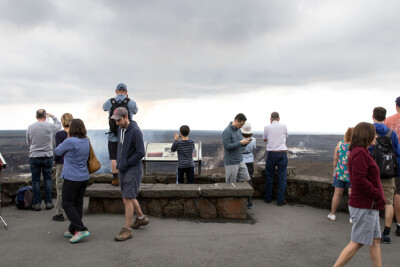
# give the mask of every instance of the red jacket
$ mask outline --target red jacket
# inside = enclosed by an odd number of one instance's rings
[[[348,204],[352,207],[366,209],[384,209],[386,203],[380,178],[380,172],[379,168],[366,148],[362,147],[354,147],[350,152],[348,163],[349,174],[351,186],[351,192]]]

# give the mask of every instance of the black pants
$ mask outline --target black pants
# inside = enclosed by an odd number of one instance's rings
[[[254,172],[254,162],[250,163],[246,163],[246,164],[250,178],[249,184],[252,186],[253,185],[252,181],[252,177]],[[248,202],[252,202],[252,197],[250,197],[249,199],[248,197]]]
[[[177,183],[179,184],[184,183],[184,175],[186,172],[187,179],[187,183],[189,184],[193,184],[194,182],[194,167],[190,167],[188,168],[177,168]]]
[[[252,178],[254,171],[254,162],[250,163],[246,163],[246,164],[250,178],[250,182],[249,180],[250,185],[252,185]]]
[[[82,219],[83,199],[85,194],[88,181],[73,181],[65,179],[64,180],[62,191],[62,205],[66,215],[71,222],[69,228],[70,233],[75,234],[76,231],[84,231],[88,229],[83,225]]]

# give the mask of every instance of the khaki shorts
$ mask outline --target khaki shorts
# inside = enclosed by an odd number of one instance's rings
[[[384,195],[386,201],[386,205],[393,205],[393,201],[395,188],[395,178],[390,178],[388,179],[381,179],[382,187],[383,187]]]
[[[395,190],[395,194],[400,194],[400,177],[395,177],[395,184],[396,188]]]
[[[241,163],[233,165],[225,165],[225,173],[226,183],[231,183],[242,182],[250,180],[250,178],[246,164],[245,164],[243,160]]]

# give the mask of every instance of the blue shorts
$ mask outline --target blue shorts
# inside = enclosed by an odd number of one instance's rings
[[[132,199],[136,199],[137,198],[140,185],[142,178],[142,167],[140,163],[139,165],[131,166],[128,168],[126,172],[119,172],[119,182],[121,190],[122,198]]]
[[[348,182],[342,181],[337,178],[336,179],[336,175],[333,179],[333,181],[332,185],[337,188],[345,188],[347,185],[347,188],[351,188],[350,182]]]

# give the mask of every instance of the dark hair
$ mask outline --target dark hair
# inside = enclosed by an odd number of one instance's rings
[[[351,142],[352,135],[353,133],[354,127],[349,127],[346,132],[344,136],[344,141],[347,143]]]
[[[277,112],[272,112],[271,114],[271,118],[272,120],[276,120],[279,119],[279,113]]]
[[[246,116],[242,113],[240,113],[236,115],[234,119],[235,120],[239,121],[237,122],[245,121],[247,120]]]
[[[72,119],[69,125],[69,136],[71,137],[75,137],[82,138],[86,137],[87,133],[84,123],[81,119]]]
[[[349,150],[351,150],[356,146],[360,146],[366,148],[369,146],[374,139],[376,134],[375,126],[373,124],[365,122],[359,122],[354,128],[349,148]]]
[[[382,107],[375,107],[373,111],[373,116],[375,120],[380,121],[384,121],[386,117],[386,109]]]
[[[253,133],[249,134],[242,133],[242,136],[246,138],[249,138],[253,136]]]
[[[36,114],[36,118],[40,119],[45,118],[46,118],[46,111],[44,109],[40,109],[38,110],[37,110]]]
[[[182,125],[180,128],[180,132],[182,136],[187,137],[189,135],[190,131],[190,127],[186,125]]]

